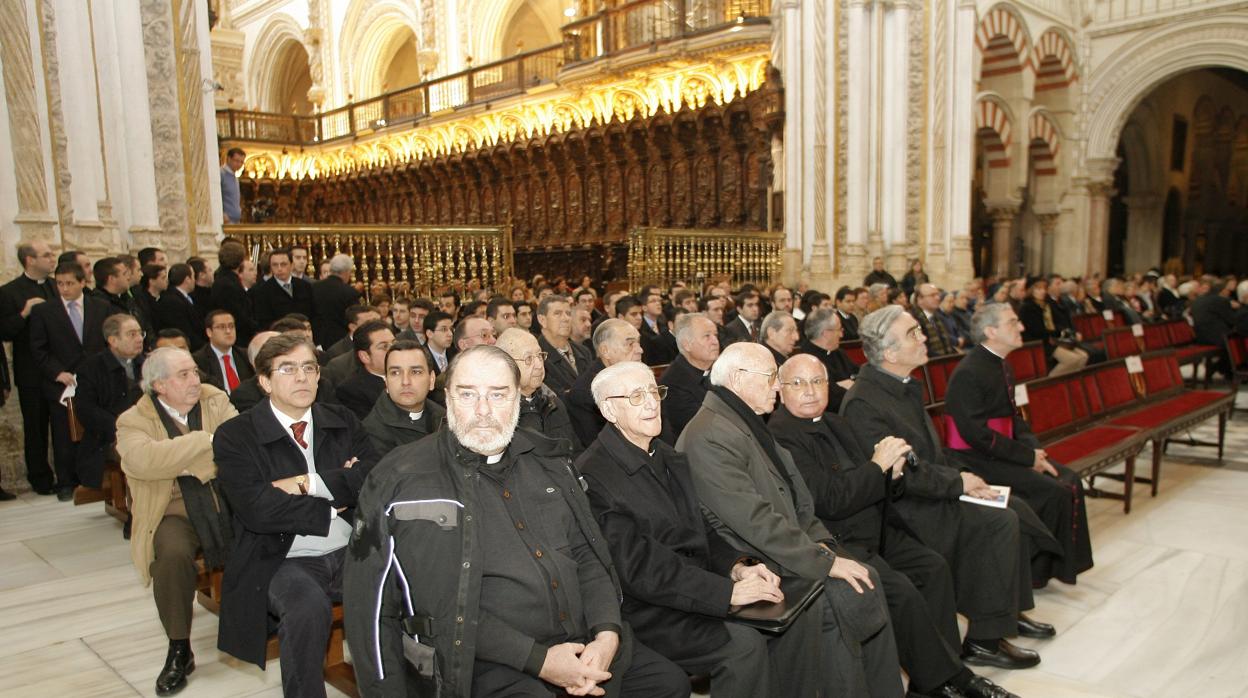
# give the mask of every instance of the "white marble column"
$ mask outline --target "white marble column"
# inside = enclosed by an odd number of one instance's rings
[[[846,137],[846,258],[841,267],[842,274],[856,277],[863,275],[869,267],[867,244],[869,240],[871,172],[875,159],[870,149],[871,113],[873,91],[871,85],[873,10],[873,0],[849,0],[847,13],[848,31],[847,64],[846,68],[847,92],[842,98],[847,100]]]
[[[976,21],[976,9],[974,0],[958,0],[954,17],[950,50],[952,54],[951,69],[951,96],[949,113],[950,153],[951,160],[948,205],[950,223],[947,245],[947,275],[952,280],[969,279],[974,273],[971,238],[971,188],[973,176],[974,138],[974,61]]]
[[[1019,204],[1012,202],[988,202],[989,211],[993,219],[993,271],[998,275],[1013,275],[1015,271],[1014,242],[1014,234],[1015,220],[1019,212]]]
[[[876,121],[880,126],[879,228],[886,251],[887,267],[895,270],[905,268],[907,252],[907,231],[906,210],[908,139],[907,117],[908,105],[908,56],[909,52],[908,29],[910,9],[909,3],[904,1],[883,6],[882,37],[880,47],[882,82],[878,85],[881,91],[880,108]]]
[[[56,50],[59,63],[58,77],[62,104],[62,115],[67,141],[68,168],[72,174],[69,191],[74,213],[74,222],[87,239],[94,237],[87,232],[93,229],[102,231],[104,225],[100,213],[100,203],[108,199],[103,160],[95,65],[92,53],[91,21],[88,4],[77,0],[44,0],[55,5]]]
[[[1127,207],[1127,231],[1124,254],[1125,269],[1129,271],[1141,270],[1161,264],[1162,258],[1164,201],[1161,196],[1150,194],[1124,196],[1124,202]]]
[[[1055,244],[1055,233],[1060,217],[1060,212],[1053,212],[1049,213],[1035,213],[1040,229],[1040,253],[1039,270],[1043,273],[1052,273],[1054,266]]]
[[[808,151],[813,145],[813,134],[808,134],[807,123],[814,96],[806,93],[812,69],[804,64],[802,52],[803,23],[803,4],[794,0],[787,0],[779,5],[780,16],[779,49],[782,75],[786,87],[784,95],[785,105],[783,181],[778,188],[783,191],[784,225],[783,277],[788,283],[794,281],[801,269],[803,233],[808,201],[813,205],[813,160]]]

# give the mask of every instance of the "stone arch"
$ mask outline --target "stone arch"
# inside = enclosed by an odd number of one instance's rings
[[[1007,4],[999,4],[987,12],[979,23],[976,34],[976,44],[981,56],[979,80],[994,76],[1021,72],[1026,68],[1032,66],[1030,47],[1031,39],[1025,23],[1015,8]]]
[[[408,33],[419,38],[421,23],[416,4],[392,0],[353,0],[345,15],[339,40],[341,69],[346,83],[347,94],[354,100],[375,96],[380,93],[385,71],[398,46],[408,38]]]
[[[1036,174],[1042,176],[1050,176],[1057,174],[1057,160],[1060,148],[1060,131],[1049,113],[1042,109],[1035,109],[1030,116],[1028,126],[1028,136],[1030,160]]]
[[[1119,137],[1134,107],[1147,95],[1164,82],[1180,73],[1203,67],[1231,67],[1248,72],[1248,53],[1242,49],[1248,42],[1248,16],[1223,13],[1181,22],[1172,22],[1145,33],[1113,56],[1090,77],[1087,102],[1087,143],[1083,165],[1092,160],[1108,161],[1114,158]]]
[[[1052,27],[1044,32],[1036,43],[1033,54],[1033,63],[1037,76],[1035,88],[1037,92],[1067,87],[1078,80],[1078,67],[1075,59],[1071,41],[1063,29]]]
[[[503,45],[508,29],[515,18],[526,6],[533,10],[555,37],[559,37],[559,30],[564,20],[562,13],[563,4],[549,0],[476,0],[470,7],[468,18],[472,32],[470,43],[474,65],[482,65],[514,54],[516,48]],[[540,46],[524,46],[525,51],[541,48]]]
[[[278,105],[274,79],[283,60],[289,57],[283,53],[287,43],[293,41],[305,50],[305,61],[308,57],[302,41],[304,29],[296,20],[286,13],[275,13],[264,25],[251,45],[244,64],[248,67],[246,73],[246,91],[249,105],[259,110],[283,113],[287,105]]]
[[[1013,118],[1008,106],[1004,101],[994,95],[984,95],[978,100],[975,111],[975,121],[977,136],[984,139],[988,165],[992,169],[1008,168],[1011,164],[1010,149],[1012,142]]]

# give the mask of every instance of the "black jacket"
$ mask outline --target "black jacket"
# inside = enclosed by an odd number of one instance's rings
[[[83,339],[79,341],[65,306],[59,296],[53,301],[41,304],[32,309],[30,320],[31,354],[45,381],[45,389],[56,388],[55,377],[63,371],[75,373],[86,358],[108,348],[102,329],[104,318],[118,312],[109,302],[84,294],[81,299],[83,306]]]
[[[1196,343],[1210,345],[1223,346],[1226,337],[1233,329],[1235,322],[1234,312],[1229,299],[1212,291],[1193,300],[1190,311],[1193,323]]]
[[[673,444],[688,423],[701,407],[704,398],[709,388],[709,376],[704,375],[703,371],[693,366],[684,355],[678,355],[661,376],[658,383],[667,386],[668,394],[662,405],[662,416],[665,428],[672,435],[669,443]]]
[[[843,332],[842,335],[842,341],[852,341],[860,339],[858,330],[859,321],[856,315],[852,314],[845,314],[838,310],[836,310],[841,323]]]
[[[200,307],[189,300],[178,289],[170,289],[161,295],[155,304],[156,325],[160,329],[170,328],[179,330],[187,335],[191,351],[197,351],[208,343],[204,321],[204,315]]]
[[[351,522],[361,485],[376,462],[375,452],[358,420],[345,407],[316,404],[312,405],[313,441],[317,472],[333,495],[332,500],[317,497],[289,495],[271,485],[272,481],[308,472],[304,456],[288,432],[274,416],[267,398],[253,409],[224,423],[213,436],[214,457],[218,467],[218,480],[235,516],[235,542],[224,571],[218,647],[223,651],[261,667],[265,666],[269,583],[286,556],[296,535],[327,535],[333,509],[347,507],[339,516]],[[342,466],[352,457],[360,459],[350,469]]]
[[[314,339],[317,345],[327,349],[347,334],[346,310],[360,301],[360,292],[334,275],[312,284],[313,313],[312,318]]]
[[[640,340],[643,350],[643,362],[651,366],[661,365],[670,363],[679,353],[674,334],[666,327],[666,319],[661,317],[658,322],[658,332],[654,331],[647,322],[643,320],[640,330]]]
[[[211,344],[207,344],[192,355],[200,371],[206,378],[206,382],[222,390],[226,390],[225,379],[220,362],[212,348]],[[255,375],[252,367],[247,360],[245,351],[238,347],[232,347],[231,352],[231,362],[238,374],[241,388],[243,382]]]
[[[900,497],[904,491],[905,478],[891,479],[861,450],[848,423],[838,415],[826,412],[820,421],[796,418],[781,404],[772,415],[768,425],[778,442],[789,451],[813,498],[816,514],[832,534],[842,543],[877,552],[885,519],[885,501]]]
[[[237,273],[229,270],[220,269],[214,277],[208,311],[221,309],[231,313],[235,321],[236,329],[236,341],[241,346],[246,347],[257,330],[251,307],[251,302]]]
[[[981,458],[1028,468],[1032,468],[1039,443],[1026,421],[1018,413],[1012,399],[1014,380],[1013,370],[1009,362],[998,357],[982,345],[977,345],[957,366],[950,377],[946,394],[945,412],[952,418],[959,436],[972,448],[960,454],[966,459]],[[1009,438],[989,428],[988,420],[994,418],[1008,418],[1012,424],[1013,437]]]
[[[335,389],[335,396],[338,402],[352,410],[355,414],[361,420],[371,412],[378,399],[385,391],[385,379],[362,370],[357,372],[345,381],[337,385]]]
[[[25,318],[21,318],[21,312],[29,298],[42,298],[49,303],[60,302],[54,279],[50,276],[42,285],[22,273],[14,279],[0,287],[0,339],[12,342],[13,382],[20,387],[37,387],[41,384],[39,368],[31,352],[30,324],[34,311]]]
[[[481,565],[479,468],[484,458],[463,448],[447,428],[418,441],[395,449],[379,463],[360,496],[359,518],[346,562],[344,586],[344,623],[361,695],[394,697],[423,695],[417,687],[404,655],[403,621],[410,603],[418,628],[427,622],[431,629],[419,638],[426,650],[432,649],[443,684],[442,697],[467,698],[471,695],[474,657],[527,654],[535,641],[491,615],[480,613]],[[619,599],[619,585],[609,552],[593,517],[565,444],[520,429],[512,439],[505,456],[517,459],[521,467],[542,469],[574,516],[581,534],[609,576]],[[625,625],[617,658],[623,663],[612,668],[612,673],[622,673],[631,660],[630,633]]]
[[[584,372],[595,361],[591,351],[576,342],[570,342],[569,345],[576,360],[577,373],[573,371],[567,360],[543,335],[539,334],[538,341],[541,351],[546,352],[544,384],[553,390],[556,394],[565,399],[575,382],[579,372]]]
[[[747,328],[743,319],[738,316],[731,321],[725,324],[724,329],[719,338],[720,339],[721,351],[729,345],[738,342],[747,342],[756,341],[751,338],[749,329]],[[756,335],[761,339],[761,322],[757,320],[753,323]]]
[[[291,313],[299,313],[311,319],[313,315],[313,306],[312,285],[305,280],[292,276],[290,280],[293,293],[288,295],[274,276],[252,287],[248,292],[257,329],[262,330],[269,328],[273,322]]]
[[[368,433],[376,452],[382,457],[398,447],[419,440],[440,428],[445,417],[445,409],[436,403],[426,399],[421,419],[413,421],[407,411],[399,408],[386,393],[376,400],[375,405],[362,422],[365,429]]]
[[[615,427],[609,424],[575,463],[588,485],[589,502],[619,571],[624,595],[621,611],[641,642],[673,661],[702,656],[722,646],[730,639],[721,619],[727,617],[733,586],[729,574],[732,567],[742,556],[706,526],[690,476],[688,458],[657,438],[652,443],[655,455],[650,456],[624,438]]]
[[[598,434],[606,423],[593,399],[590,388],[593,378],[606,367],[600,359],[595,359],[589,366],[582,368],[565,401],[572,425],[581,444],[594,443]]]
[[[532,398],[521,398],[520,414],[517,426],[531,430],[548,438],[567,440],[570,444],[574,455],[580,454],[584,448],[571,423],[568,410],[564,402],[547,385],[541,385]]]
[[[76,413],[85,431],[83,439],[75,450],[77,472],[83,485],[99,488],[106,458],[116,439],[116,419],[143,396],[138,384],[144,356],[140,355],[134,361],[135,381],[129,381],[122,365],[108,349],[85,359],[77,373],[77,387],[75,399]]]

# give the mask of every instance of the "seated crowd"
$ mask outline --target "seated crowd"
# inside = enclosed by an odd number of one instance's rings
[[[170,645],[155,691],[168,696],[184,688],[195,664],[188,637],[200,570],[222,570],[218,648],[264,668],[270,637],[278,637],[284,694],[323,696],[322,664],[335,622],[342,622],[362,695],[542,696],[563,695],[688,696],[691,675],[708,676],[713,696],[1011,696],[970,667],[1029,668],[1041,657],[1010,639],[1053,637],[1055,628],[1031,616],[1034,590],[1054,579],[1072,585],[1093,563],[1081,478],[1045,452],[1018,411],[1008,355],[1030,341],[1040,340],[1053,375],[1074,371],[1104,355],[1075,330],[1072,316],[1111,311],[1134,323],[1187,316],[1199,341],[1219,345],[1233,332],[1248,333],[1248,285],[1206,277],[1183,282],[1152,272],[1128,279],[978,279],[944,293],[914,263],[899,286],[878,260],[862,286],[827,294],[807,288],[645,286],[636,294],[537,278],[495,295],[470,283],[426,299],[353,285],[354,261],[342,253],[320,264],[322,279],[304,278],[310,262],[306,248],[271,249],[257,265],[236,242],[222,245],[216,271],[199,259],[171,265],[155,247],[94,262],[35,240],[17,246],[24,273],[0,289],[0,336],[12,343],[13,373],[24,421],[26,474],[34,491],[73,500],[76,488],[98,488],[110,463],[124,471],[131,501],[128,528],[134,565],[152,595]],[[932,357],[965,353],[947,385],[947,439],[936,434],[916,374]],[[785,601],[790,610],[776,626],[749,620],[753,604]],[[859,341],[867,362],[860,368],[842,349],[842,341]],[[976,504],[997,498],[996,484],[1013,489],[1005,507]]]

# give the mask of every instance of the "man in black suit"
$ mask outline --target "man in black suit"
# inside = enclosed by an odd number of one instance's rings
[[[202,257],[190,257],[186,262],[192,269],[194,273],[195,284],[194,288],[189,294],[202,311],[210,307],[211,295],[211,289],[214,279],[214,272]]]
[[[197,365],[206,378],[206,382],[231,394],[244,381],[253,376],[254,372],[244,353],[236,347],[237,339],[237,330],[234,317],[226,311],[218,309],[210,311],[204,322],[208,344],[193,354]]]
[[[85,274],[79,264],[71,262],[58,265],[55,275],[59,301],[35,305],[30,315],[31,354],[43,378],[43,394],[51,412],[53,451],[57,480],[57,495],[61,501],[71,501],[78,479],[75,470],[75,443],[71,440],[67,408],[59,402],[64,389],[77,383],[74,374],[88,357],[107,348],[102,328],[104,319],[115,312],[107,301],[84,295]]]
[[[350,283],[354,267],[353,259],[345,254],[336,254],[330,261],[330,276],[313,284],[313,330],[316,344],[327,350],[334,344],[348,334],[346,310],[360,302],[360,294]]]
[[[335,393],[339,402],[353,411],[361,420],[371,412],[379,397],[385,390],[385,356],[394,341],[393,331],[383,321],[375,320],[360,326],[354,334],[352,358],[358,363],[358,369],[348,378],[336,386]]]
[[[271,251],[269,258],[269,278],[251,288],[248,293],[251,300],[254,319],[259,329],[270,329],[273,322],[291,313],[298,313],[311,318],[313,311],[312,285],[306,280],[293,276],[291,255],[288,249],[280,248]]]
[[[353,350],[353,338],[356,328],[364,323],[382,319],[379,311],[371,305],[358,304],[349,307],[343,312],[346,323],[347,333],[334,343],[323,347],[325,357],[330,360],[345,354],[351,354]]]
[[[119,313],[111,315],[104,320],[102,330],[109,348],[86,359],[77,373],[76,412],[86,434],[76,447],[77,474],[82,485],[89,487],[100,488],[105,462],[114,449],[117,418],[136,403],[142,395],[139,385],[143,360],[144,332],[134,317]]]
[[[583,345],[571,341],[572,321],[571,306],[567,297],[560,295],[549,295],[538,304],[537,320],[541,328],[541,335],[538,340],[541,351],[546,352],[544,384],[564,400],[580,372],[586,369],[593,359],[590,350]]]
[[[842,331],[841,339],[847,341],[858,340],[858,317],[853,313],[857,295],[856,290],[848,286],[843,286],[837,292],[835,298],[836,312],[839,318]],[[811,308],[807,314],[813,313],[816,308]],[[837,411],[833,409],[829,411]]]
[[[143,301],[138,294],[142,292],[140,288],[132,288],[133,273],[130,266],[119,257],[107,257],[95,262],[92,273],[95,280],[95,296],[112,304],[115,313],[126,313],[136,318],[145,332],[150,330],[154,336],[153,326]]]
[[[853,378],[858,368],[838,346],[843,338],[840,322],[843,317],[839,311],[819,309],[811,312],[807,317],[804,329],[804,335],[797,349],[799,353],[812,355],[819,359],[827,371],[829,397],[827,411],[837,413],[845,394],[853,384]]]
[[[717,326],[703,313],[687,313],[678,317],[675,326],[675,335],[680,353],[659,378],[659,383],[668,387],[668,395],[663,404],[663,418],[673,443],[700,408],[709,388],[709,371],[720,352]]]
[[[155,303],[156,324],[163,330],[174,329],[181,331],[188,339],[191,351],[198,351],[208,342],[204,330],[203,312],[192,295],[195,288],[195,276],[192,267],[187,264],[174,264],[168,271],[168,287]]]
[[[760,307],[760,297],[757,291],[750,290],[740,293],[735,300],[738,316],[732,320],[725,322],[725,330],[721,350],[731,344],[738,342],[757,342],[761,336]]]
[[[218,649],[264,668],[270,616],[278,618],[283,695],[302,698],[324,696],[323,664],[332,624],[332,600],[341,590],[344,549],[348,541],[358,493],[376,458],[366,432],[348,408],[315,403],[319,369],[312,343],[300,336],[282,335],[269,340],[256,356],[260,382],[270,398],[219,427],[212,444],[220,483],[236,519],[234,546],[224,569]]]
[[[24,272],[0,288],[0,339],[12,342],[13,360],[13,382],[16,386],[23,422],[23,448],[28,482],[38,494],[49,495],[55,493],[53,473],[47,459],[50,412],[43,394],[41,374],[31,352],[30,335],[30,317],[34,308],[40,304],[59,299],[54,282],[50,278],[56,263],[56,257],[46,242],[37,239],[17,245],[17,256]]]
[[[255,333],[257,329],[251,309],[251,303],[240,275],[246,256],[245,248],[240,244],[226,242],[219,251],[219,268],[214,276],[209,307],[213,310],[225,310],[232,316],[236,327],[237,342],[246,345]]]
[[[651,366],[668,364],[677,356],[678,352],[675,339],[667,325],[667,318],[664,312],[662,298],[656,291],[643,299],[642,312],[642,322],[639,329],[643,350],[643,362]]]

